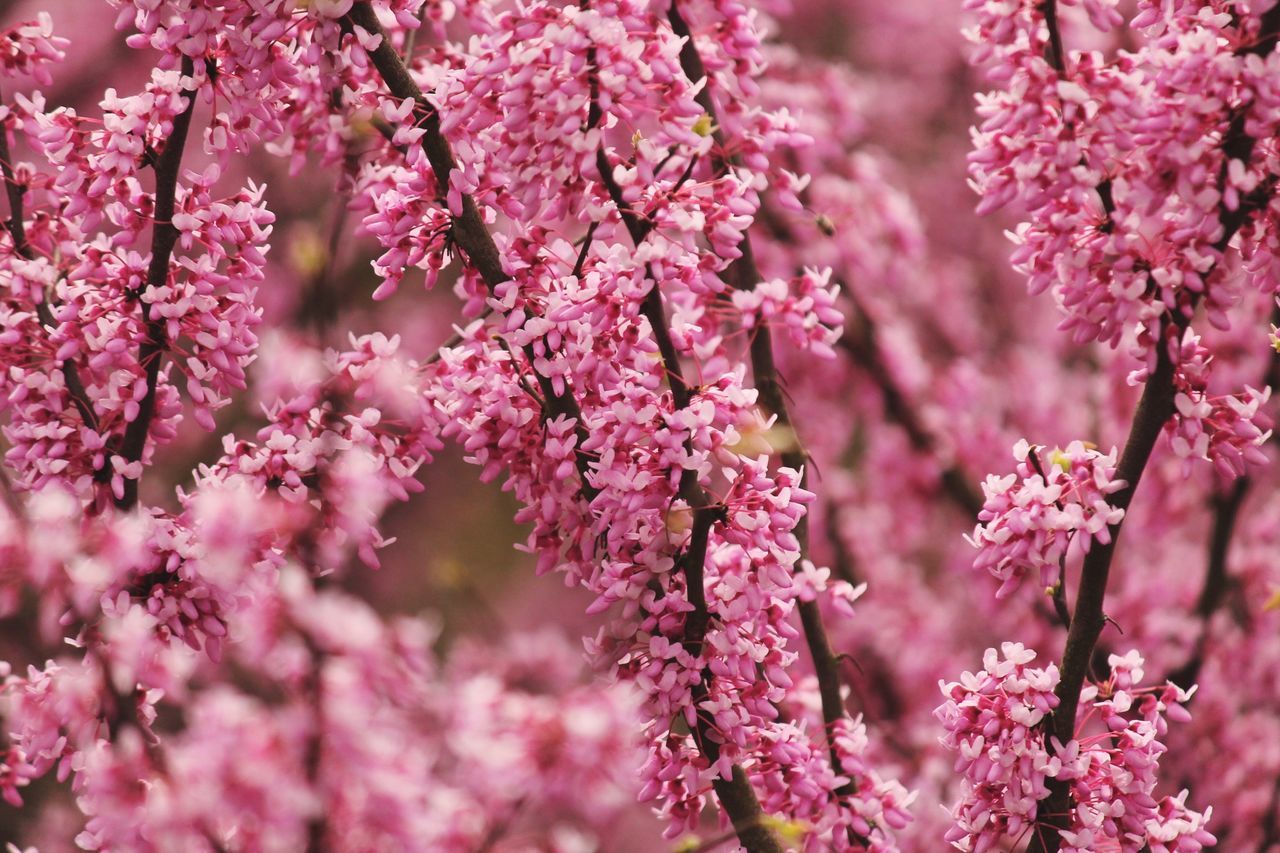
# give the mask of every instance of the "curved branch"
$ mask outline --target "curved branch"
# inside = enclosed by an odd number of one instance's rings
[[[439,184],[446,183],[457,166],[449,145],[441,131],[438,113],[414,81],[402,58],[392,49],[369,4],[357,3],[344,20],[382,38],[370,57],[394,97],[413,100],[416,125],[424,129],[422,145]],[[764,814],[743,769],[735,765],[728,780],[716,777],[713,786],[744,847],[752,853],[781,853],[782,847],[762,819]],[[685,641],[696,655],[701,647],[709,619],[702,579],[702,571],[709,534],[718,512],[704,500],[688,501],[695,510],[690,543],[680,561],[685,574],[689,598],[695,609],[685,624]],[[501,266],[500,254],[470,195],[462,194],[462,213],[454,218],[454,239],[488,286],[492,288],[510,279]],[[555,393],[550,381],[535,371],[551,413],[575,418],[581,447],[586,436],[578,405],[571,395]],[[719,759],[719,744],[709,736],[710,728],[700,719],[696,730],[700,749],[713,766]],[[695,704],[707,699],[705,678],[692,688]],[[585,456],[578,455],[584,493],[595,493],[585,477]],[[682,476],[682,491],[695,498],[696,481]],[[672,381],[673,394],[678,385],[688,394],[682,377]],[[673,360],[668,366],[669,374],[678,376],[678,368]],[[656,336],[666,325],[661,322],[654,326]],[[646,299],[647,312],[652,314],[652,299]],[[656,291],[658,316],[661,312],[660,295]],[[526,347],[526,356],[532,358],[532,347]],[[668,337],[666,347],[674,353]]]

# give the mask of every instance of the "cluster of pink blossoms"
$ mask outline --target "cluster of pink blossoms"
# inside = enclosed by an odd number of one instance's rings
[[[989,475],[984,485],[985,501],[970,543],[979,551],[973,566],[989,571],[1002,582],[996,597],[1005,597],[1017,589],[1027,572],[1039,571],[1041,585],[1051,589],[1060,583],[1061,564],[1073,542],[1086,554],[1093,542],[1110,543],[1110,528],[1123,520],[1124,510],[1110,506],[1107,497],[1125,486],[1125,481],[1115,479],[1116,450],[1106,455],[1075,440],[1064,449],[1035,447],[1022,440],[1013,449],[1018,465],[1014,473],[1001,477]]]
[[[5,121],[48,165],[18,164],[14,179],[31,216],[0,248],[5,258],[5,341],[13,360],[2,381],[9,416],[3,431],[10,445],[6,457],[27,487],[64,483],[80,495],[96,490],[99,508],[111,499],[125,502],[126,480],[135,485],[156,446],[173,440],[182,417],[179,387],[188,393],[196,421],[212,430],[214,412],[228,405],[232,393],[245,387],[245,367],[252,361],[260,312],[254,305],[255,283],[263,278],[272,214],[264,207],[262,187],[252,185],[228,197],[213,190],[221,172],[215,164],[174,184],[167,200],[144,189],[142,171],[163,166],[165,141],[180,146],[205,67],[187,73],[156,69],[144,93],[126,98],[107,91],[101,121],[87,121],[68,108],[47,109],[42,97],[18,97]],[[155,209],[165,203],[172,226],[168,240],[152,231]],[[152,261],[176,249],[182,255],[170,271]]]
[[[798,679],[794,669],[826,605],[844,614],[856,591],[809,560],[806,519],[813,500],[773,363],[771,336],[831,358],[843,323],[829,269],[760,273],[749,240],[766,191],[795,222],[809,219],[790,159],[813,142],[782,107],[761,98],[766,20],[737,3],[427,4],[420,2],[203,3],[110,0],[130,47],[159,54],[148,82],[135,96],[108,90],[94,118],[20,94],[2,118],[22,159],[6,177],[13,222],[0,246],[8,455],[25,492],[5,546],[30,551],[25,513],[54,501],[68,550],[4,579],[14,592],[36,586],[53,633],[65,632],[80,652],[9,679],[3,720],[12,736],[6,794],[57,767],[90,820],[78,842],[86,848],[295,849],[304,844],[468,850],[520,825],[520,791],[538,790],[537,808],[565,807],[580,830],[604,831],[610,809],[594,801],[571,809],[580,789],[615,790],[636,730],[644,743],[640,791],[666,818],[668,836],[698,830],[708,803],[759,836],[790,826],[804,849],[893,849],[913,795],[874,765],[865,724],[849,714],[832,674]],[[595,596],[587,612],[609,616],[588,647],[620,684],[593,697],[535,701],[483,672],[467,680],[435,672],[421,623],[386,624],[322,583],[353,556],[376,567],[385,507],[422,489],[419,471],[446,439],[516,496],[539,571],[557,571]],[[412,269],[432,285],[449,270],[469,324],[426,359],[402,357],[398,338],[375,332],[321,358],[278,338],[260,348],[258,283],[272,276],[266,254],[274,220],[258,182],[229,195],[219,185],[257,145],[304,169],[310,158],[334,167],[364,230],[382,246],[375,299],[390,298]],[[189,413],[204,430],[254,380],[268,420],[253,441],[225,435],[218,460],[200,466],[172,509],[145,504],[138,483]],[[59,48],[42,29],[18,28],[32,55],[55,59]],[[467,744],[513,742],[462,772]],[[264,774],[240,779],[228,744],[237,741]],[[449,41],[449,29],[470,30],[470,42]],[[507,777],[508,789],[474,782]]]
[[[50,88],[69,46],[49,20],[17,25],[0,37],[6,230],[0,235],[0,399],[8,469],[0,485],[0,609],[39,625],[29,641],[5,652],[0,793],[41,810],[41,777],[69,784],[87,849],[610,849],[617,818],[636,794],[692,845],[890,851],[939,842],[918,795],[953,802],[949,841],[971,851],[1054,832],[1066,850],[1193,851],[1214,841],[1186,796],[1156,797],[1167,719],[1182,716],[1200,660],[1163,688],[1140,688],[1142,660],[1110,654],[1110,675],[1076,694],[1064,687],[1112,650],[1078,609],[1061,667],[1013,643],[944,690],[944,744],[959,754],[953,776],[940,765],[930,688],[983,620],[946,586],[971,554],[946,551],[962,511],[979,566],[1002,582],[982,617],[1041,648],[1058,628],[1032,623],[1008,598],[1029,571],[1056,596],[1083,562],[1077,600],[1088,600],[1121,526],[1154,514],[1130,502],[1140,469],[1079,441],[1053,451],[1020,442],[1008,477],[989,477],[983,498],[964,466],[998,464],[1017,434],[1105,434],[1112,412],[1062,415],[1060,399],[984,413],[993,392],[1054,358],[1059,346],[1011,330],[1006,350],[964,271],[921,259],[917,216],[862,141],[861,81],[849,70],[785,46],[769,11],[736,0],[106,0],[125,43],[154,67],[75,110]],[[1026,220],[1014,228],[1017,268],[1052,293],[1076,339],[1120,346],[1137,356],[1155,417],[1138,441],[1238,476],[1267,459],[1267,382],[1222,367],[1227,345],[1267,354],[1261,318],[1272,307],[1277,179],[1276,11],[1140,2],[1123,48],[1104,40],[1124,22],[1110,0],[1085,0],[1083,8],[1014,0],[976,1],[978,58],[1001,90],[982,98],[973,183],[985,212],[1009,206]],[[591,685],[558,640],[441,641],[429,618],[381,616],[345,590],[349,573],[403,557],[384,517],[397,501],[449,501],[429,462],[449,443],[514,500],[537,571],[577,588],[590,622]],[[316,297],[340,279],[360,333],[323,353],[275,324],[293,257],[269,247],[287,192],[246,154],[265,149],[307,184],[326,168],[340,213],[317,267]],[[1160,590],[1159,612],[1132,606],[1139,582],[1125,583],[1118,609],[1164,670],[1198,628],[1196,655],[1257,618],[1268,575],[1255,567],[1246,595],[1187,614],[1183,588]],[[1191,500],[1149,548],[1179,548],[1202,523]],[[1067,386],[1092,392],[1114,379],[1123,401],[1132,357]],[[849,606],[868,588],[886,614],[867,624]],[[460,307],[435,324],[401,307]],[[196,469],[176,490],[160,484],[173,467]]]
[[[1247,464],[1258,466],[1267,464],[1267,458],[1260,449],[1272,435],[1270,417],[1263,407],[1270,398],[1272,389],[1269,384],[1260,391],[1247,385],[1241,393],[1230,395],[1213,395],[1208,392],[1209,364],[1214,356],[1189,330],[1179,349],[1179,357],[1175,375],[1175,415],[1165,427],[1172,451],[1184,460],[1184,473],[1189,471],[1192,459],[1208,460],[1225,478],[1244,476]]]
[[[0,45],[0,66],[3,70],[0,76],[11,78],[19,76],[31,76],[44,86],[52,82],[49,67],[65,60],[65,49],[71,44],[67,39],[54,35],[52,18],[46,11],[38,14],[36,20],[20,23],[4,32],[4,38]]]
[[[1158,688],[1138,688],[1143,675],[1141,657],[1136,653],[1109,656],[1110,678],[1101,684],[1088,686],[1081,698],[1085,705],[1078,738],[1063,744],[1046,735],[1044,723],[1060,702],[1054,692],[1060,680],[1057,666],[1030,667],[1037,654],[1017,643],[1005,643],[1000,653],[991,648],[985,654],[983,671],[964,674],[959,682],[939,684],[947,701],[934,712],[947,731],[941,742],[957,754],[955,769],[964,775],[963,795],[952,811],[956,822],[946,839],[959,849],[980,853],[997,848],[1006,838],[1020,839],[1038,833],[1037,818],[1050,779],[1069,780],[1075,801],[1068,828],[1061,831],[1062,850],[1077,853],[1111,849],[1132,853],[1145,849],[1166,853],[1199,851],[1216,840],[1205,828],[1212,810],[1202,814],[1186,809],[1184,792],[1177,797],[1154,798],[1159,757],[1165,752],[1166,717],[1184,721],[1190,718],[1183,706],[1191,694],[1171,684]],[[1102,726],[1096,735],[1089,730],[1095,716]]]
[[[1141,675],[1140,658],[1111,656],[1112,680],[1093,688],[1086,684],[1093,656],[1109,647],[1104,632],[1113,608],[1103,599],[1110,579],[1135,572],[1132,558],[1116,558],[1115,538],[1135,514],[1138,481],[1167,448],[1191,477],[1193,458],[1212,462],[1217,482],[1231,481],[1268,462],[1272,367],[1253,377],[1236,369],[1242,353],[1268,353],[1267,327],[1276,308],[1275,251],[1280,242],[1280,160],[1276,159],[1280,8],[1272,4],[1138,3],[1128,25],[1110,0],[1085,2],[1083,16],[1054,4],[973,0],[975,58],[997,89],[979,97],[980,126],[974,130],[969,172],[983,214],[1008,206],[1016,217],[1013,263],[1035,293],[1050,291],[1065,317],[1060,325],[1078,343],[1101,341],[1140,360],[1127,381],[1142,390],[1115,478],[1115,456],[1101,458],[1103,482],[1082,508],[1050,488],[1052,460],[1006,480],[988,479],[988,498],[974,542],[982,550],[977,561],[1006,581],[999,594],[1007,594],[1019,571],[1038,565],[1068,632],[1061,664],[1058,717],[1046,727],[1058,740],[1044,796],[1051,810],[1030,849],[1192,850],[1213,842],[1202,817],[1175,798],[1161,807],[1153,798],[1166,707],[1172,715],[1189,694],[1173,686],[1154,693],[1131,689]],[[1231,527],[1248,483],[1236,482],[1234,500],[1216,496],[1209,568],[1194,614],[1207,625],[1221,601]],[[1062,522],[1067,511],[1097,539],[1083,538],[1075,610],[1059,595],[1067,569]],[[1206,626],[1179,675],[1188,688],[1200,669]],[[972,821],[956,836],[986,846]],[[1094,739],[1086,733],[1095,714],[1106,730]]]
[[[1137,45],[1129,49],[1078,51],[1064,43],[1065,22],[1035,3],[970,0],[979,22],[969,35],[979,47],[975,59],[1001,89],[981,96],[970,169],[974,187],[983,195],[980,212],[1015,203],[1029,218],[1015,228],[1015,265],[1027,275],[1032,292],[1052,290],[1066,317],[1061,325],[1078,341],[1126,342],[1152,367],[1157,346],[1177,342],[1199,306],[1212,326],[1225,329],[1243,286],[1255,286],[1275,294],[1275,278],[1257,270],[1276,243],[1275,175],[1276,91],[1275,15],[1251,3],[1236,14],[1188,3],[1139,3],[1129,30]],[[1112,2],[1086,3],[1093,26],[1105,33],[1122,21]],[[1249,262],[1241,264],[1228,253],[1233,244]]]
[[[837,305],[837,287],[830,285],[831,271],[806,270],[790,282],[776,280],[759,283],[752,291],[738,291],[733,294],[734,305],[743,313],[743,327],[749,330],[758,322],[770,323],[798,348],[809,349],[820,357],[835,358],[833,347],[839,340],[843,329],[843,315]]]

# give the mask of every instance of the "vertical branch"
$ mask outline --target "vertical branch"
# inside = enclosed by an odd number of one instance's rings
[[[1225,597],[1229,585],[1228,554],[1240,510],[1251,484],[1250,477],[1242,476],[1237,479],[1229,490],[1215,493],[1212,498],[1213,519],[1204,580],[1194,611],[1200,620],[1200,630],[1189,659],[1167,676],[1167,680],[1187,690],[1197,679],[1203,665],[1208,637],[1209,622]]]
[[[834,728],[847,715],[840,689],[839,665],[826,631],[818,602],[800,600],[797,606],[819,686],[822,713],[832,767],[837,776],[845,774],[835,745]],[[794,423],[788,408],[774,357],[771,332],[766,324],[760,323],[755,329],[749,346],[751,365],[760,404],[786,432],[795,435]],[[691,82],[704,84],[697,94],[697,101],[711,119],[716,150],[714,157],[719,171],[726,171],[733,163],[724,156],[724,141],[708,86],[710,81],[687,24],[674,0],[667,13],[674,33],[684,39],[680,54],[682,69]],[[748,234],[744,234],[738,248],[741,255],[729,265],[730,284],[740,290],[752,290],[761,280]],[[780,454],[782,464],[801,473],[800,488],[807,485],[807,455],[795,439],[789,448]],[[799,543],[802,558],[807,558],[809,547],[809,522],[807,512],[798,521],[794,531]],[[852,780],[836,792],[842,795],[850,793],[854,784]]]
[[[175,210],[176,189],[185,145],[196,101],[196,89],[187,92],[187,106],[173,121],[173,128],[155,165],[156,186],[152,243],[146,285],[135,296],[139,299],[145,330],[145,337],[139,349],[139,364],[144,368],[146,377],[146,393],[139,406],[139,414],[126,428],[119,454],[128,464],[141,461],[155,408],[159,373],[164,352],[167,344],[165,323],[161,319],[153,318],[150,306],[144,299],[146,289],[162,287],[167,281],[171,257],[179,235],[172,221]],[[136,505],[138,497],[138,480],[125,476],[123,492],[115,503],[122,510],[130,510]],[[194,75],[194,62],[189,56],[183,56],[180,71],[185,78]]]
[[[10,214],[5,226],[14,242],[14,248],[18,255],[27,260],[33,260],[35,255],[26,235],[24,219],[24,200],[26,188],[16,180],[8,137],[7,123],[0,121],[0,172],[3,176]],[[85,424],[96,432],[98,428],[98,422],[87,392],[72,359],[67,359],[62,362],[61,370],[70,398]],[[56,328],[56,322],[46,302],[41,301],[36,307],[37,315],[42,325],[49,329]]]
[[[402,58],[392,49],[370,5],[358,2],[344,19],[346,27],[357,26],[381,38],[378,48],[368,55],[394,97],[413,100],[415,124],[425,130],[421,142],[442,192],[457,164],[447,140],[441,132],[438,112],[417,86]],[[782,847],[764,822],[762,809],[744,771],[735,765],[728,780],[717,777],[712,784],[742,843],[749,853],[781,853]],[[687,618],[684,638],[691,648],[701,649],[709,617],[702,580],[702,572],[710,529],[720,511],[703,500],[689,503],[695,510],[691,540],[681,560],[694,610]],[[501,265],[500,254],[470,194],[462,194],[462,213],[454,218],[454,240],[489,287],[495,287],[510,279]],[[546,399],[545,413],[575,418],[581,447],[586,434],[577,402],[569,394],[557,394],[550,380],[534,371]],[[698,745],[713,766],[719,759],[719,745],[711,736],[711,728],[699,714],[696,734]],[[595,492],[586,479],[586,459],[580,454],[578,459],[584,496],[590,499]],[[695,703],[706,699],[705,672],[704,679],[693,687]],[[682,490],[694,496],[688,485],[696,489],[697,482],[682,476]],[[526,346],[526,356],[532,358],[532,349]]]
[[[396,52],[378,21],[371,5],[365,2],[356,2],[343,20],[347,26],[357,26],[371,34],[380,37],[378,47],[369,53],[369,57],[393,96],[401,100],[413,100],[415,125],[425,131],[421,143],[436,178],[438,191],[444,196],[457,164],[448,142],[441,131],[439,114],[413,79],[403,58]],[[487,229],[471,196],[464,193],[462,197],[462,213],[453,219],[454,240],[487,285],[495,287],[510,279],[502,267],[499,251]]]
[[[1245,475],[1237,478],[1228,490],[1215,491],[1210,502],[1213,516],[1204,580],[1194,611],[1200,621],[1200,630],[1191,654],[1187,661],[1168,675],[1167,679],[1186,690],[1196,681],[1203,665],[1207,647],[1211,619],[1225,599],[1231,581],[1228,571],[1229,550],[1237,526],[1240,510],[1253,484],[1252,477]],[[1280,353],[1271,357],[1263,384],[1273,390],[1280,386]],[[1280,325],[1280,305],[1272,312],[1272,325]]]
[[[420,142],[436,180],[438,193],[443,197],[457,164],[450,145],[442,133],[439,114],[414,80],[404,59],[395,51],[369,3],[357,2],[342,20],[342,25],[349,31],[356,26],[379,38],[379,46],[368,55],[391,94],[399,100],[412,100],[415,126],[425,130]],[[470,194],[461,193],[462,213],[453,217],[452,228],[453,240],[488,287],[494,288],[511,279],[501,265],[501,255]],[[544,411],[553,417],[563,416],[573,419],[578,440],[575,459],[582,481],[582,492],[589,502],[597,492],[587,479],[590,470],[589,457],[580,450],[588,438],[578,404],[570,392],[557,392],[550,380],[533,369],[545,398]],[[523,349],[532,369],[534,354],[530,344]]]
[[[1110,543],[1092,548],[1082,567],[1080,587],[1061,667],[1061,678],[1056,693],[1060,702],[1052,717],[1052,732],[1064,744],[1073,739],[1079,698],[1096,643],[1105,623],[1103,603],[1111,565],[1124,519],[1110,528]],[[1128,484],[1110,499],[1111,506],[1127,510],[1161,430],[1174,412],[1176,366],[1169,352],[1170,343],[1179,339],[1188,326],[1201,294],[1192,294],[1180,312],[1176,308],[1165,320],[1155,344],[1157,360],[1139,402],[1115,476]],[[1068,826],[1072,807],[1069,781],[1053,778],[1029,853],[1056,853],[1060,846],[1060,831]],[[1232,210],[1220,203],[1218,214],[1223,233],[1213,248],[1226,253],[1234,236],[1255,212],[1266,207],[1275,188],[1274,179],[1265,181]],[[1246,133],[1247,106],[1233,110],[1220,147],[1223,159],[1218,178],[1219,190],[1226,186],[1228,162],[1233,158],[1249,163],[1257,141]],[[1274,48],[1280,29],[1280,3],[1262,15],[1259,41],[1239,53],[1265,55]],[[1223,561],[1235,513],[1223,514],[1222,553]]]
[[[1059,703],[1052,717],[1052,734],[1064,744],[1074,738],[1077,706],[1095,646],[1105,624],[1103,604],[1113,556],[1123,527],[1123,519],[1110,527],[1110,541],[1106,544],[1094,543],[1083,564],[1075,607],[1062,660],[1061,677],[1056,693]],[[1128,509],[1164,424],[1174,412],[1174,364],[1170,356],[1166,338],[1158,342],[1156,369],[1148,379],[1134,416],[1132,427],[1117,468],[1116,478],[1126,481],[1126,486],[1114,494],[1108,503],[1116,509]],[[1038,853],[1054,853],[1060,845],[1059,831],[1068,827],[1071,804],[1069,784],[1066,780],[1052,779],[1049,783],[1049,795],[1041,812],[1043,819],[1029,849]],[[1173,321],[1167,327],[1179,331],[1186,324]]]
[[[1038,8],[1045,20],[1049,38],[1049,44],[1046,59],[1060,76],[1064,76],[1066,71],[1064,48],[1057,16],[1057,0],[1041,0]]]
[[[698,483],[696,471],[685,469],[680,476],[679,495],[691,509],[693,517],[689,544],[677,563],[685,582],[687,597],[693,609],[686,617],[682,644],[696,657],[702,653],[710,616],[705,590],[704,571],[710,533],[715,523],[723,518],[723,507],[714,503]],[[763,811],[744,771],[735,764],[728,780],[716,776],[713,786],[743,845],[748,851],[766,853],[782,850],[777,840],[762,821]],[[666,319],[659,284],[648,268],[646,274],[652,285],[642,304],[642,313],[649,323],[659,350],[673,398],[673,408],[678,411],[688,407],[692,399]],[[597,165],[600,179],[618,210],[634,244],[639,247],[652,228],[637,215],[623,197],[621,189],[613,179],[603,148],[597,150]],[[712,726],[701,712],[697,710],[694,737],[699,750],[713,767],[720,761],[720,744],[712,736]],[[709,699],[710,671],[704,667],[697,682],[690,689],[695,710]],[[692,453],[692,442],[686,438],[685,449]]]

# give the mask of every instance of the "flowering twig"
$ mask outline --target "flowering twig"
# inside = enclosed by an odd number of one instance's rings
[[[14,243],[15,251],[24,259],[33,260],[34,254],[26,236],[24,220],[24,197],[27,189],[17,182],[13,169],[13,162],[9,144],[7,126],[0,122],[0,171],[4,179],[10,214],[6,227]],[[61,370],[71,399],[86,425],[95,430],[98,426],[97,418],[73,359],[63,359]],[[37,314],[42,324],[47,328],[53,328],[55,321],[46,302],[37,304]]]
[[[819,687],[822,711],[832,767],[838,776],[844,772],[834,739],[835,725],[847,715],[842,695],[838,661],[826,632],[818,601],[800,599],[797,604]],[[774,416],[778,427],[794,436],[795,432],[775,361],[770,328],[763,323],[754,328],[749,347],[751,366],[759,401],[765,411]],[[696,98],[710,119],[716,146],[715,158],[721,170],[726,170],[733,162],[724,158],[724,141],[708,86],[710,81],[690,31],[679,10],[678,3],[673,1],[668,11],[668,19],[675,33],[684,39],[680,54],[681,66],[690,81],[704,83]],[[755,263],[749,234],[744,233],[738,246],[739,256],[729,266],[729,282],[739,290],[752,290],[763,279]],[[780,455],[782,465],[801,472],[800,487],[806,486],[808,455],[795,439]],[[794,532],[799,543],[801,559],[806,559],[809,551],[808,514],[798,520]],[[837,790],[838,795],[846,796],[853,791],[855,782],[851,779]]]
[[[342,20],[347,29],[356,25],[378,39],[378,46],[369,52],[369,56],[392,95],[402,100],[412,100],[414,124],[424,130],[421,144],[439,184],[439,191],[444,192],[457,164],[449,144],[441,131],[439,114],[413,79],[402,57],[392,47],[371,6],[366,3],[356,3]],[[467,193],[461,193],[461,213],[453,218],[452,238],[488,287],[495,288],[511,278],[502,267],[499,250],[481,217],[473,198]],[[569,391],[557,392],[550,379],[533,369],[546,401],[544,409],[550,417],[565,417],[574,421],[579,448],[585,443],[587,436],[578,404]],[[589,458],[579,450],[575,454],[576,465],[582,479],[582,492],[590,502],[598,492],[588,479]],[[531,366],[535,358],[531,344],[523,348]]]
[[[693,511],[689,543],[678,563],[685,580],[686,593],[693,609],[685,619],[683,645],[695,656],[701,654],[710,617],[705,591],[704,569],[710,533],[716,522],[724,517],[724,506],[715,503],[698,483],[696,470],[684,469],[680,475],[679,496]],[[733,765],[729,781],[717,776],[713,783],[716,793],[730,816],[739,840],[749,851],[782,851],[779,843],[763,820],[763,811],[746,775],[739,766]],[[646,274],[652,285],[642,304],[642,312],[649,322],[663,362],[675,409],[679,411],[688,407],[693,399],[666,321],[659,284],[648,268]],[[652,230],[652,221],[641,218],[628,204],[612,174],[604,151],[601,147],[595,154],[600,179],[617,208],[634,245],[638,247]],[[713,766],[719,762],[720,746],[711,736],[711,726],[700,712],[696,720],[695,740],[701,752]],[[691,690],[694,707],[701,706],[709,697],[707,686],[712,674],[705,666]],[[587,127],[600,120],[599,109],[593,100]],[[691,438],[685,438],[685,451],[692,452]]]
[[[414,81],[400,56],[392,49],[370,6],[359,2],[348,14],[349,22],[380,38],[378,46],[369,55],[393,96],[414,101],[414,119],[425,132],[421,141],[438,181],[446,182],[457,165],[449,145],[440,129],[439,115]],[[782,849],[760,818],[763,812],[744,772],[734,765],[730,780],[715,779],[716,791],[743,844],[751,853],[773,853]],[[685,641],[692,651],[700,648],[709,617],[700,575],[715,509],[699,509],[695,511],[690,543],[681,561],[689,585],[688,595],[695,609],[686,624]],[[491,289],[510,278],[502,268],[498,251],[469,194],[462,194],[462,213],[454,218],[454,239]],[[549,378],[535,371],[551,416],[565,416],[576,420],[580,448],[586,439],[580,411],[571,395],[557,393]],[[700,723],[699,746],[712,764],[717,762],[719,747]],[[596,490],[587,481],[585,456],[579,451],[577,455],[584,496],[593,498]],[[705,681],[693,686],[695,703],[706,698]],[[706,507],[706,500],[690,501],[690,506]],[[525,347],[527,357],[533,362],[532,344]],[[682,378],[672,384],[684,387]],[[669,372],[677,366],[668,364]]]
[[[1210,621],[1224,600],[1229,587],[1228,559],[1231,543],[1236,530],[1240,510],[1254,483],[1253,478],[1246,475],[1237,478],[1228,490],[1215,492],[1211,500],[1213,516],[1204,581],[1194,611],[1200,622],[1200,630],[1188,660],[1169,674],[1168,680],[1186,689],[1195,682],[1203,665],[1208,638]],[[1264,385],[1273,389],[1280,386],[1280,353],[1270,358]],[[1273,323],[1280,319],[1280,307],[1273,311]]]
[[[1077,599],[1062,661],[1061,679],[1055,692],[1060,702],[1053,716],[1053,733],[1064,745],[1074,737],[1077,705],[1099,635],[1106,622],[1103,606],[1112,561],[1123,525],[1123,519],[1110,527],[1110,542],[1094,546],[1083,560]],[[1161,432],[1174,411],[1176,365],[1170,352],[1170,342],[1179,341],[1190,322],[1190,315],[1199,301],[1199,294],[1193,294],[1185,311],[1172,311],[1163,322],[1155,346],[1156,367],[1147,378],[1115,476],[1127,484],[1108,500],[1113,508],[1127,511]],[[1060,844],[1060,830],[1066,827],[1071,807],[1069,780],[1055,779],[1050,782],[1041,825],[1037,828],[1029,853],[1056,853]],[[1214,247],[1223,252],[1252,213],[1264,206],[1272,188],[1264,183],[1255,194],[1242,199],[1234,210],[1219,202],[1219,219],[1224,231]],[[1220,189],[1226,186],[1228,162],[1235,158],[1247,163],[1257,142],[1245,132],[1245,110],[1234,113],[1222,143],[1223,163],[1219,180]],[[1267,52],[1280,32],[1280,5],[1263,14],[1260,42],[1242,52]]]
[[[180,233],[173,222],[177,184],[183,152],[196,102],[196,90],[186,92],[187,106],[173,119],[173,128],[155,165],[155,204],[151,254],[145,287],[136,295],[139,301],[145,328],[145,337],[139,348],[138,359],[146,374],[146,394],[140,402],[138,415],[125,430],[119,454],[127,464],[141,461],[155,407],[160,367],[166,343],[166,326],[162,319],[153,316],[150,305],[145,298],[146,289],[163,287],[168,279],[170,259]],[[115,500],[118,508],[128,511],[136,505],[138,497],[138,478],[125,476],[121,495]],[[184,56],[181,63],[182,77],[190,78],[194,73],[194,61],[188,56]]]

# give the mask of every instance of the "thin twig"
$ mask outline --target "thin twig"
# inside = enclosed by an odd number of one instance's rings
[[[0,121],[0,171],[3,175],[10,212],[6,227],[14,243],[15,251],[26,260],[34,260],[35,254],[26,236],[24,218],[24,197],[27,189],[16,181],[8,138],[7,124]],[[71,400],[86,425],[96,432],[98,428],[98,421],[86,389],[80,377],[74,359],[64,359],[60,367]],[[52,332],[58,326],[46,301],[36,304],[36,311],[41,324]]]

